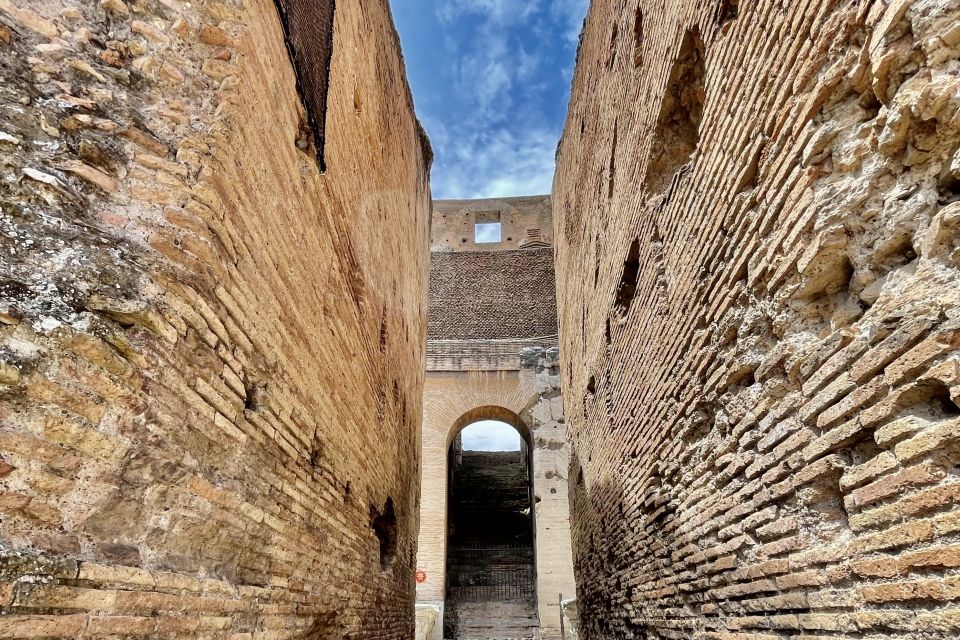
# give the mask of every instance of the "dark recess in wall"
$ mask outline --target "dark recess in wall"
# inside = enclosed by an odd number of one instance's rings
[[[297,87],[308,121],[308,127],[321,172],[326,171],[324,150],[326,117],[330,67],[333,43],[335,0],[275,0],[284,31],[285,40],[297,80]]]
[[[640,69],[643,59],[644,34],[643,27],[643,15],[640,4],[637,6],[635,17],[633,34],[634,38],[634,56],[633,61],[634,69]]]
[[[624,262],[621,279],[616,292],[616,297],[614,305],[615,312],[621,317],[626,316],[629,311],[635,297],[638,282],[640,266],[639,262],[640,246],[639,238],[634,238]]]
[[[390,568],[396,556],[397,548],[397,521],[392,498],[387,498],[382,515],[376,506],[371,505],[370,513],[371,521],[371,527],[374,531],[379,541],[379,558],[381,571],[385,571]]]
[[[697,147],[700,136],[699,130],[704,106],[706,77],[704,44],[697,28],[686,31],[670,74],[657,121],[647,173],[647,186],[653,192],[662,192],[669,186],[674,176],[690,159]]]

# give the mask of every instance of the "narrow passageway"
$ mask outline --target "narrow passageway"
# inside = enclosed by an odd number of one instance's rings
[[[948,640],[960,634],[960,0],[361,0],[0,0],[0,639],[26,640]],[[475,445],[471,429],[497,422],[516,444]]]
[[[480,640],[488,638],[534,638],[538,627],[536,605],[531,471],[529,449],[517,434],[518,449],[511,451],[481,451],[464,449],[462,436],[458,435],[449,448],[449,493],[446,606],[444,621],[444,638],[455,640]]]

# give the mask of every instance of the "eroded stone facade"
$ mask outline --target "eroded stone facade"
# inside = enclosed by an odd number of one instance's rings
[[[572,520],[582,638],[603,639],[945,638],[960,635],[960,359],[960,2],[945,0],[759,2],[594,0],[585,25],[554,190],[564,396],[571,433]]]
[[[0,637],[412,638],[414,567],[429,217],[428,151],[415,119],[387,2],[337,3],[325,114],[305,112],[277,6],[269,0],[242,2],[0,0],[0,207]]]

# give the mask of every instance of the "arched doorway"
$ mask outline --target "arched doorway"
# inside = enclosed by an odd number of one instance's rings
[[[468,420],[456,433],[448,447],[448,498],[446,578],[444,621],[444,638],[451,640],[499,638],[534,638],[538,626],[537,611],[531,456],[527,433],[513,417],[499,415],[502,420]]]

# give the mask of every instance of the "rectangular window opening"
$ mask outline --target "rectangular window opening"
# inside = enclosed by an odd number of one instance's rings
[[[497,243],[501,242],[501,236],[502,228],[500,222],[491,222],[489,223],[479,223],[475,224],[475,243],[479,244],[490,243]]]

